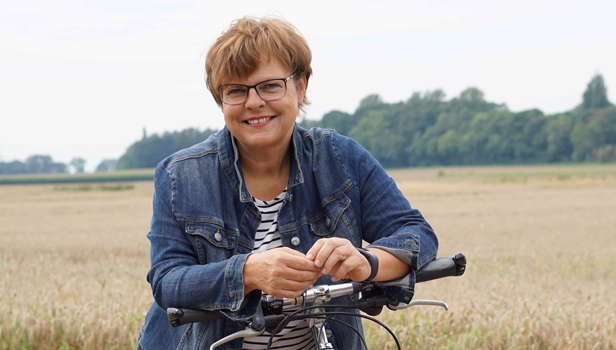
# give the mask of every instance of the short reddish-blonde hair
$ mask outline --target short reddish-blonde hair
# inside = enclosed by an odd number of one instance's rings
[[[205,65],[206,73],[206,85],[212,94],[217,104],[222,106],[222,101],[219,91],[220,86],[230,82],[234,79],[247,77],[257,69],[262,59],[275,59],[288,68],[296,78],[306,76],[306,84],[312,72],[310,64],[312,56],[306,40],[293,25],[283,19],[267,17],[259,18],[245,17],[232,22],[228,30],[221,35],[212,46],[208,52]],[[308,104],[308,100],[304,97],[303,105]]]

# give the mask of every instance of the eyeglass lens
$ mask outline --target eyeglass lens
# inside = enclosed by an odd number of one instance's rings
[[[221,90],[222,100],[228,104],[239,104],[245,101],[249,93],[250,88],[254,88],[262,99],[266,101],[270,101],[282,98],[286,93],[286,83],[285,79],[274,79],[261,82],[255,86],[250,86],[235,84],[224,85]]]

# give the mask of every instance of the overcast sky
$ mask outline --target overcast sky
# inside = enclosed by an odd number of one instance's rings
[[[414,93],[441,88],[449,100],[469,86],[480,88],[489,102],[504,103],[514,112],[537,108],[548,114],[569,110],[581,102],[581,96],[592,76],[598,72],[604,76],[610,101],[616,101],[616,1],[392,1],[382,0],[293,2],[289,1],[239,1],[103,0],[98,1],[60,0],[0,1],[0,161],[24,160],[33,153],[51,155],[54,160],[68,163],[74,157],[86,158],[89,172],[104,158],[120,158],[130,144],[140,139],[144,128],[149,134],[195,127],[201,129],[223,127],[223,117],[204,84],[204,57],[211,44],[232,21],[245,15],[256,16],[273,15],[285,18],[294,24],[306,38],[313,52],[313,75],[307,90],[312,104],[307,110],[307,119],[319,119],[332,109],[353,113],[362,98],[377,92],[387,102],[404,101]]]

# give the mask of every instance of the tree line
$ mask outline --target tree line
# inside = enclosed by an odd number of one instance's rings
[[[0,175],[29,174],[52,173],[64,173],[68,172],[68,168],[67,164],[53,161],[52,157],[48,155],[32,155],[23,162],[17,160],[10,162],[0,162]]]
[[[592,78],[582,96],[582,102],[571,111],[548,115],[537,109],[515,112],[510,111],[506,105],[486,101],[481,90],[470,86],[458,96],[446,101],[443,90],[415,93],[406,101],[395,103],[384,103],[379,95],[370,95],[364,98],[354,113],[332,111],[324,115],[321,120],[308,120],[300,123],[305,129],[316,126],[333,129],[356,140],[386,167],[399,167],[453,165],[523,164],[570,162],[616,162],[616,107],[607,99],[607,90],[602,75],[596,74]],[[97,166],[96,171],[112,171],[118,169],[153,168],[166,156],[204,140],[217,130],[189,128],[181,131],[147,135],[144,128],[142,139],[133,143],[119,159],[105,159]],[[85,160],[76,157],[68,164],[54,162],[49,155],[33,155],[25,161],[0,162],[0,174],[55,173],[84,172]]]
[[[333,129],[356,140],[386,167],[398,167],[454,165],[524,164],[568,162],[616,162],[616,107],[607,100],[607,91],[602,75],[596,74],[591,80],[582,96],[582,103],[570,111],[552,115],[546,115],[538,109],[516,112],[510,111],[506,105],[486,101],[483,92],[473,87],[466,89],[457,97],[447,100],[442,90],[414,94],[405,102],[385,103],[377,94],[364,97],[354,114],[337,111],[328,112],[319,120],[299,123],[306,128],[315,126]],[[163,158],[176,151],[202,141],[216,131],[208,129],[202,132],[195,129],[188,129],[181,132],[168,133],[146,137],[130,146],[118,162],[118,169],[153,167]]]
[[[468,88],[457,97],[447,101],[442,90],[414,94],[406,101],[392,104],[383,102],[379,95],[370,95],[362,100],[359,107],[353,114],[337,111],[328,112],[321,120],[304,122],[305,127],[316,126],[333,129],[356,140],[386,167],[397,167],[453,165],[523,164],[569,162],[616,162],[616,108],[607,100],[607,91],[602,76],[598,73],[590,81],[582,97],[582,103],[571,111],[548,116],[537,109],[514,113],[505,105],[485,101],[483,92],[476,88]]]
[[[85,173],[85,168],[86,160],[80,157],[73,158],[68,164],[54,161],[50,155],[40,155],[36,154],[28,157],[24,162],[17,160],[9,162],[0,162],[0,175],[38,174],[61,174],[70,172],[71,170],[75,173]],[[103,159],[96,168],[95,172],[107,172],[117,170],[117,160],[113,159]]]
[[[170,132],[166,132],[161,135],[155,134],[147,136],[145,130],[142,139],[129,146],[125,154],[120,157],[117,164],[117,169],[151,168],[155,167],[159,162],[167,156],[181,149],[189,147],[202,141],[218,130],[206,129],[202,131],[195,128],[190,128],[180,131]]]

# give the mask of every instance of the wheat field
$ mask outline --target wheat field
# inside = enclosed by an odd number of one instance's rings
[[[616,166],[589,166],[585,167],[507,167],[395,170],[390,173],[413,206],[421,210],[439,236],[441,256],[465,252],[468,258],[468,270],[464,276],[419,284],[416,289],[416,298],[439,299],[449,303],[450,311],[423,306],[396,312],[385,311],[380,317],[396,333],[404,349],[616,349]],[[147,233],[149,225],[153,187],[151,181],[114,185],[48,185],[0,186],[0,349],[134,349],[139,328],[152,299],[145,277],[149,267]],[[384,330],[370,323],[365,323],[369,349],[394,349],[394,343]]]

